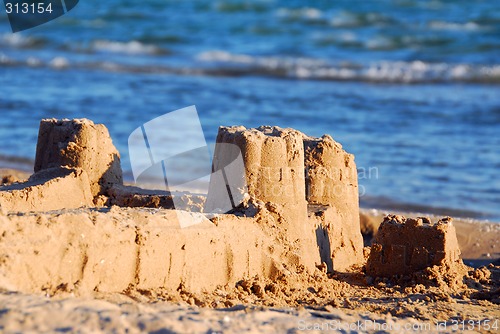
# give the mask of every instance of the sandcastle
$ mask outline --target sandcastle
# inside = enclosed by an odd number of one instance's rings
[[[0,245],[0,287],[23,291],[68,291],[82,294],[95,291],[118,292],[133,289],[174,291],[180,287],[189,291],[211,290],[247,278],[257,276],[273,279],[293,272],[314,271],[316,266],[326,267],[330,271],[345,271],[354,266],[363,264],[363,241],[360,230],[356,167],[353,156],[347,153],[329,136],[311,138],[296,130],[265,126],[254,129],[239,127],[220,127],[213,162],[213,169],[224,168],[235,156],[224,149],[224,143],[240,149],[244,164],[244,175],[236,176],[246,180],[246,193],[239,195],[246,200],[230,214],[211,215],[211,220],[186,228],[180,228],[174,209],[193,214],[202,211],[212,204],[209,192],[207,201],[203,196],[183,193],[179,195],[183,208],[173,207],[172,193],[151,191],[123,185],[119,156],[105,127],[86,120],[49,120],[41,121],[35,165],[35,173],[28,181],[0,187],[0,223],[4,232]],[[427,258],[433,265],[458,259],[453,228],[442,222],[436,228],[422,227],[422,221],[408,221],[403,226],[395,225],[392,220],[382,224],[377,244],[373,247],[367,270],[370,275],[381,276],[405,273],[423,268]],[[414,240],[411,225],[422,230],[422,236]],[[410,245],[412,253],[407,252],[399,245]],[[425,244],[427,238],[435,238],[430,247]],[[397,243],[401,230],[404,237]],[[2,217],[8,211],[16,214]]]
[[[34,169],[35,172],[26,183],[19,183],[0,189],[0,206],[9,211],[44,211],[77,208],[84,206],[91,206],[115,184],[122,183],[122,173],[119,154],[113,144],[105,126],[88,120],[64,120],[48,119],[41,121],[38,139]]]
[[[409,274],[434,266],[445,267],[451,269],[462,264],[456,233],[451,218],[443,218],[435,224],[431,224],[430,220],[426,218],[405,218],[401,216],[391,215],[386,217],[380,226],[375,242],[372,246],[370,255],[366,267],[367,274],[371,276],[381,276],[386,277]]]

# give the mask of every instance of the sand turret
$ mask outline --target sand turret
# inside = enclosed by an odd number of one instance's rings
[[[218,143],[234,144],[240,147],[245,165],[245,176],[249,195],[256,200],[271,204],[272,210],[276,208],[285,223],[283,227],[291,241],[298,240],[303,250],[300,255],[307,266],[314,262],[326,262],[330,270],[344,270],[355,264],[361,263],[363,256],[363,240],[360,232],[357,175],[353,156],[347,153],[329,136],[318,138],[308,137],[297,130],[263,126],[255,129],[247,129],[243,127],[220,127],[217,139]],[[225,152],[216,148],[213,165],[217,169],[224,159]],[[310,208],[311,214],[308,219],[308,202],[315,206]]]
[[[41,121],[39,132],[34,170],[35,172],[28,181],[0,187],[0,206],[7,211],[43,211],[74,208],[94,205],[96,197],[100,195],[107,195],[107,191],[114,185],[122,183],[122,173],[118,151],[113,144],[105,126],[86,119],[64,120],[46,119]]]
[[[342,145],[333,140],[331,136],[325,135],[320,138],[315,138],[304,136],[305,159],[304,163],[305,171],[306,198],[310,206],[311,218],[317,223],[316,234],[322,255],[322,259],[328,266],[330,270],[344,270],[355,264],[363,262],[363,241],[360,231],[358,185],[356,165],[354,161],[354,156],[343,150]]]
[[[306,210],[307,203],[305,197],[304,169],[303,165],[304,153],[301,133],[292,129],[282,129],[278,127],[260,127],[256,129],[248,129],[241,127],[220,127],[216,143],[227,143],[237,145],[241,150],[244,162],[246,182],[250,196],[264,202],[271,202],[282,206],[287,209],[286,215],[292,217],[298,214],[303,214]],[[216,148],[214,158],[214,168],[219,168],[218,164],[225,163],[224,153]]]
[[[327,134],[320,138],[313,138],[307,137],[304,139],[305,155],[305,167],[306,193],[307,201],[311,204],[332,206],[336,208],[345,224],[349,224],[359,226],[359,205],[357,171],[353,155],[346,152],[342,149],[342,145],[334,141],[332,137]]]
[[[45,169],[62,166],[66,166],[70,168],[81,168],[87,173],[90,183],[91,190],[93,196],[103,194],[114,184],[123,182],[119,153],[113,144],[106,127],[101,124],[95,124],[91,121],[86,119],[63,120],[49,119],[43,119],[40,124],[34,171],[37,172]]]

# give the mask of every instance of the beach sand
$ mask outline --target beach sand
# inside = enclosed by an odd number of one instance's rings
[[[419,285],[406,281],[394,283],[386,279],[370,279],[360,270],[344,273],[328,273],[318,268],[313,274],[289,273],[272,280],[260,277],[254,277],[216,288],[209,292],[194,292],[182,287],[175,289],[140,289],[136,286],[124,289],[123,293],[94,291],[79,292],[65,286],[30,293],[29,282],[38,278],[19,275],[18,280],[28,284],[27,292],[15,292],[10,282],[1,282],[0,304],[1,308],[0,327],[4,333],[32,332],[58,332],[62,331],[92,333],[102,332],[131,333],[147,332],[158,333],[194,333],[239,332],[254,333],[343,331],[350,328],[355,332],[445,332],[451,332],[454,328],[461,333],[462,320],[474,322],[474,332],[499,332],[492,327],[489,331],[484,329],[487,324],[493,325],[500,315],[500,267],[497,260],[496,266],[492,264],[476,269],[469,267],[462,286],[450,285],[439,280],[423,280]],[[494,261],[485,257],[484,253],[497,254],[500,230],[496,224],[475,221],[456,221],[459,243],[465,246],[463,256],[475,266]],[[135,220],[146,212],[141,209],[115,209],[101,215],[109,224],[124,220],[126,215]],[[34,220],[48,221],[65,215],[61,211],[44,214],[7,215],[10,223]],[[50,267],[51,261],[58,262],[57,252],[53,252],[53,256],[40,256],[41,264]],[[91,209],[79,209],[69,214],[84,216]],[[364,219],[379,220],[379,213],[372,215],[363,214]],[[127,253],[116,247],[114,256],[123,256]],[[477,239],[480,246],[466,246]],[[154,215],[167,215],[167,213],[155,210]],[[104,275],[93,279],[106,281]],[[28,241],[24,242],[21,247],[29,248]],[[48,245],[43,251],[49,252],[52,245]],[[15,230],[21,229],[21,225],[16,225]],[[101,283],[100,289],[107,290]],[[204,261],[209,257],[200,256]]]
[[[50,119],[44,126],[44,149],[37,152],[36,175],[10,169],[1,169],[0,216],[0,331],[7,333],[28,332],[205,333],[228,332],[267,333],[284,332],[447,332],[469,330],[476,332],[498,332],[500,325],[500,224],[466,219],[444,220],[432,225],[424,219],[404,219],[401,215],[419,218],[428,214],[397,211],[397,216],[383,217],[394,212],[364,209],[358,212],[357,181],[349,177],[348,170],[355,170],[353,158],[328,136],[316,139],[305,137],[306,151],[302,150],[302,135],[294,130],[265,127],[250,131],[240,127],[221,129],[222,138],[252,149],[261,161],[251,172],[256,173],[276,163],[283,163],[299,171],[249,183],[249,196],[265,196],[258,192],[270,184],[295,184],[291,199],[271,194],[266,201],[247,201],[244,207],[229,214],[219,214],[196,225],[179,228],[179,210],[171,210],[172,195],[144,191],[121,185],[121,170],[117,169],[118,154],[110,144],[104,150],[93,150],[77,136],[98,131],[97,137],[107,136],[106,130],[87,121],[59,122]],[[389,277],[376,271],[376,249],[389,256],[402,246],[389,231],[395,227],[411,238],[412,233],[427,233],[433,238],[418,241],[413,252],[429,251],[433,262],[422,267],[388,268],[401,273]],[[337,197],[320,191],[325,175],[338,165],[341,172],[337,181],[348,185],[347,196]],[[184,194],[180,198],[185,205],[183,213],[195,221],[200,205],[200,197]],[[60,142],[72,136],[52,136],[50,126],[63,126],[58,131],[74,131],[74,141]],[[315,187],[302,202],[305,191],[302,179]],[[59,189],[69,190],[65,198],[53,193]],[[377,238],[380,224],[384,234]],[[62,150],[52,152],[51,144]],[[305,160],[307,173],[301,175]],[[366,274],[370,265],[375,274]],[[255,159],[250,153],[244,159]],[[435,223],[440,217],[430,216]]]

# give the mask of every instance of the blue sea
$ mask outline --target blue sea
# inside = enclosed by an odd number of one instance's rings
[[[296,128],[312,136],[331,135],[356,157],[359,173],[361,204],[368,207],[393,208],[404,207],[422,211],[438,209],[452,214],[499,221],[500,217],[500,28],[500,1],[406,0],[309,1],[303,0],[220,0],[178,1],[83,0],[65,16],[33,29],[13,34],[3,7],[0,16],[0,165],[30,168],[34,157],[39,120],[43,118],[88,118],[107,126],[122,156],[122,162],[127,178],[132,180],[127,144],[129,134],[142,124],[167,112],[196,104],[208,142],[213,141],[219,125],[276,125]]]

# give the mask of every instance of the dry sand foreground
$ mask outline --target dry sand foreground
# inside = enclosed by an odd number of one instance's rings
[[[49,291],[34,293],[9,292],[8,284],[2,286],[3,291],[0,295],[0,327],[4,333],[33,332],[74,332],[95,333],[99,332],[134,333],[144,332],[171,333],[245,332],[250,333],[299,332],[316,328],[318,332],[325,330],[348,332],[346,326],[352,326],[353,332],[373,332],[380,330],[391,332],[413,331],[432,332],[462,332],[462,326],[468,326],[476,332],[498,332],[493,327],[486,331],[489,322],[492,327],[499,317],[499,291],[500,267],[491,267],[474,270],[465,278],[466,286],[450,287],[444,282],[423,282],[419,285],[408,282],[399,285],[386,280],[370,280],[361,273],[331,274],[318,270],[312,275],[301,273],[284,275],[274,280],[258,278],[244,280],[232,285],[220,287],[209,293],[192,293],[181,288],[176,291],[131,289],[122,293],[94,292],[87,295],[65,291],[65,286],[54,292]],[[122,209],[113,209],[117,212],[105,213],[109,223],[123,220]],[[45,266],[58,265],[49,256],[41,265]],[[475,320],[474,324],[462,324],[462,320]],[[162,213],[154,209],[144,209],[157,215]],[[24,216],[8,217],[13,220],[21,221]],[[133,217],[135,209],[124,209]],[[27,214],[34,218],[41,218],[41,214]],[[57,217],[61,212],[55,212],[47,215]],[[489,232],[498,236],[498,228]],[[19,280],[31,280],[19,274]],[[81,216],[88,209],[77,210]],[[45,251],[50,252],[51,244]]]
[[[492,261],[499,256],[500,224],[431,218],[409,219],[372,210],[359,213],[355,159],[329,136],[310,138],[294,130],[269,127],[248,130],[242,127],[220,128],[217,142],[239,146],[246,166],[244,173],[248,188],[243,204],[229,214],[221,214],[192,226],[180,229],[178,211],[173,210],[172,202],[182,203],[183,217],[199,218],[199,212],[207,207],[204,197],[187,194],[172,194],[147,191],[123,185],[119,157],[104,126],[85,120],[62,121],[46,120],[41,122],[34,175],[24,182],[25,174],[2,169],[0,193],[0,332],[149,332],[162,333],[339,331],[344,332],[397,332],[412,331],[435,332],[498,332],[500,327],[500,266]],[[216,148],[214,168],[225,168],[231,159]],[[215,205],[209,193],[208,204]],[[220,187],[212,179],[211,187]]]

